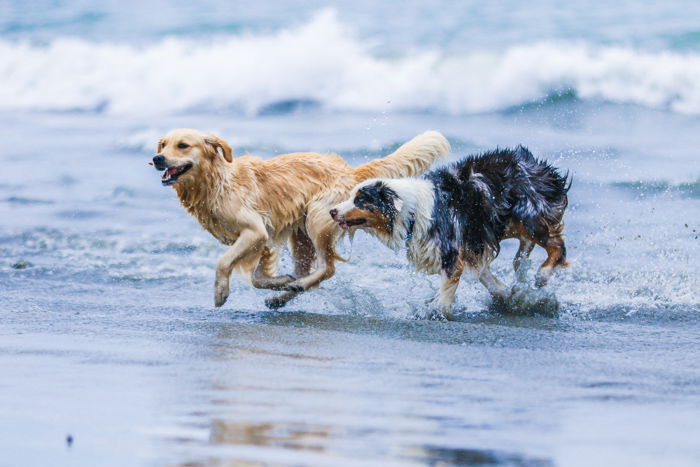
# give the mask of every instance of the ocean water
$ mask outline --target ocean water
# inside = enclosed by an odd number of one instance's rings
[[[691,1],[641,2],[436,2],[9,1],[0,2],[0,407],[0,465],[376,465],[698,465],[700,461],[700,239],[700,4]],[[558,318],[495,313],[483,287],[465,278],[460,286],[453,323],[419,319],[438,279],[411,272],[402,252],[396,254],[362,233],[340,247],[351,258],[331,280],[277,312],[266,311],[262,302],[269,294],[234,280],[228,304],[213,308],[213,267],[224,249],[179,208],[173,189],[160,186],[159,174],[147,165],[160,135],[177,126],[214,131],[232,143],[235,156],[249,152],[265,157],[292,151],[335,151],[355,165],[386,153],[427,128],[442,131],[453,145],[452,158],[500,146],[524,145],[574,176],[565,224],[570,268],[557,274],[548,288],[561,304]],[[506,281],[514,281],[510,263],[517,244],[507,240],[493,270]],[[533,263],[544,260],[543,251],[534,250]]]

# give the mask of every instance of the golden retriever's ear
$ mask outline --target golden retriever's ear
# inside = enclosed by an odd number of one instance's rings
[[[157,154],[161,153],[162,150],[164,146],[164,140],[162,139],[158,141],[157,146]]]
[[[232,150],[228,143],[222,139],[214,135],[210,134],[205,137],[205,142],[210,145],[214,147],[216,152],[220,150],[225,160],[232,163]]]

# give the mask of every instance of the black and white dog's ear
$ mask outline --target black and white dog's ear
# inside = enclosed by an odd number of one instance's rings
[[[396,212],[396,213],[400,212],[404,204],[403,200],[398,195],[392,188],[381,181],[377,181],[373,186],[363,188],[370,197],[372,197],[377,207],[386,212],[387,210]]]

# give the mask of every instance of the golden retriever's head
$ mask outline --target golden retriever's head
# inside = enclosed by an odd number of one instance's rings
[[[153,157],[153,164],[156,169],[164,172],[161,180],[164,186],[172,185],[181,181],[194,180],[200,172],[210,170],[218,165],[232,162],[232,151],[230,146],[222,139],[212,134],[190,129],[178,129],[170,132],[158,141],[157,155]]]

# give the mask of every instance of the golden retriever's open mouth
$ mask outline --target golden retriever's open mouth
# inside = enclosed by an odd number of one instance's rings
[[[166,186],[174,184],[178,179],[182,175],[192,168],[193,165],[190,162],[180,167],[171,167],[166,169],[161,179],[163,185]]]
[[[342,229],[348,229],[351,227],[358,226],[366,223],[368,221],[364,218],[356,218],[354,219],[343,220],[338,223]]]

